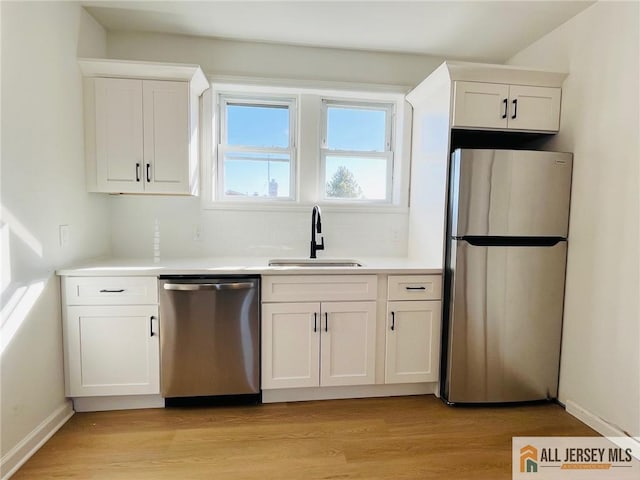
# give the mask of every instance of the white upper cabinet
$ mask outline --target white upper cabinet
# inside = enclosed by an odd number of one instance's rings
[[[506,112],[509,92],[509,86],[507,85],[472,82],[455,82],[453,121],[453,127],[476,127],[481,126],[487,128],[503,129],[507,128],[507,116]]]
[[[152,193],[190,193],[189,176],[190,171],[189,150],[189,92],[188,84],[184,82],[154,81],[143,81],[144,147],[145,169],[144,173],[145,191]]]
[[[198,140],[199,96],[209,86],[199,66],[160,64],[88,59],[79,61],[84,76],[85,130],[85,149],[88,190],[94,192],[198,195]]]
[[[143,185],[140,181],[143,161],[143,147],[142,82],[138,80],[97,78],[95,82],[95,132],[96,180],[98,191],[143,192]]]
[[[484,129],[553,132],[558,131],[559,127],[561,88],[547,87],[463,81],[454,81],[452,128],[473,128]]]
[[[559,131],[560,114],[561,88],[542,87],[518,85],[511,85],[509,91],[510,108],[508,122],[508,128],[518,130],[555,131]]]

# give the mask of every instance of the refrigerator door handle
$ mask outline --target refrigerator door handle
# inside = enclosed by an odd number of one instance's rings
[[[514,236],[464,236],[462,237],[456,237],[453,239],[463,241],[474,246],[487,247],[491,246],[508,247],[551,247],[567,239],[560,237],[536,237]]]

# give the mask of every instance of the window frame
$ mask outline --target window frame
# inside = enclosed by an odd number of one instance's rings
[[[321,98],[320,153],[320,169],[318,189],[321,201],[333,204],[356,205],[360,204],[371,205],[385,205],[393,203],[394,169],[394,136],[396,107],[395,103],[381,100],[357,100],[338,98],[325,96]],[[326,161],[328,157],[336,156],[354,158],[378,158],[386,160],[386,176],[385,199],[365,199],[333,198],[327,196]],[[385,111],[385,128],[384,151],[346,150],[330,149],[327,142],[328,132],[328,111],[331,107],[368,110],[378,110]]]
[[[409,209],[409,187],[411,174],[412,108],[406,99],[407,85],[394,85],[254,77],[240,77],[220,75],[210,75],[211,86],[201,97],[200,161],[201,177],[201,207],[205,210],[217,211],[306,212],[315,204],[321,205],[324,211],[346,213],[407,213]],[[220,110],[218,104],[219,94],[226,94],[233,97],[296,98],[296,120],[295,201],[276,201],[267,197],[229,198],[220,201],[218,168],[219,118]],[[358,202],[322,201],[322,192],[318,190],[320,184],[321,98],[328,98],[360,102],[376,102],[393,104],[395,109],[393,128],[394,150],[393,173],[391,198],[388,203]]]
[[[279,96],[279,95],[240,93],[232,91],[217,91],[216,96],[216,105],[218,120],[217,125],[215,168],[209,173],[216,177],[211,180],[215,185],[215,192],[211,197],[214,202],[252,203],[275,202],[297,202],[297,183],[296,179],[297,165],[297,97],[293,95]],[[252,196],[238,196],[226,195],[224,186],[225,178],[224,160],[226,152],[269,154],[289,154],[289,197]],[[227,144],[227,108],[228,104],[261,107],[274,106],[288,108],[289,119],[288,147],[255,147],[246,145],[236,146]]]

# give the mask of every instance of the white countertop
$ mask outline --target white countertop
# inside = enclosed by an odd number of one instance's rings
[[[105,258],[91,260],[57,270],[58,276],[149,276],[187,274],[210,274],[214,275],[243,274],[247,275],[320,274],[442,274],[442,268],[428,265],[402,257],[355,257],[362,267],[308,266],[301,267],[291,266],[268,267],[269,258],[257,257],[209,257],[205,258],[173,258],[156,261],[150,258],[144,259],[125,259]]]

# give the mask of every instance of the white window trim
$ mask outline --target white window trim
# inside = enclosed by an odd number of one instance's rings
[[[202,98],[203,105],[201,123],[203,130],[201,152],[202,186],[201,205],[204,210],[255,211],[296,211],[305,212],[318,203],[328,212],[357,213],[407,213],[409,208],[410,158],[412,109],[405,97],[406,87],[369,84],[351,84],[343,82],[328,82],[282,81],[274,79],[259,79],[240,77],[214,77],[219,82],[213,82]],[[217,101],[218,93],[230,93],[234,95],[259,95],[277,97],[297,97],[297,116],[296,201],[291,201],[260,201],[244,202],[234,199],[226,201],[214,200],[217,157],[218,132],[216,132],[218,110]],[[319,148],[320,144],[320,98],[340,98],[355,101],[370,101],[395,104],[395,119],[392,136],[395,140],[395,147],[393,167],[393,197],[391,203],[360,203],[322,200],[316,188],[319,183],[320,167]],[[300,138],[313,132],[302,132],[302,125],[316,124],[317,144],[304,146]],[[318,101],[317,117],[302,112],[305,104],[315,102],[314,97]]]
[[[297,157],[296,141],[297,137],[297,116],[296,112],[297,98],[293,96],[274,96],[273,94],[259,95],[242,94],[220,91],[216,95],[216,106],[220,121],[216,122],[218,126],[216,152],[216,169],[210,173],[215,174],[215,191],[211,196],[215,202],[231,202],[252,203],[275,202],[293,202],[297,201],[296,187]],[[257,197],[227,196],[224,192],[224,159],[225,153],[230,151],[235,152],[289,154],[290,159],[289,172],[289,197],[275,197],[261,196]],[[283,106],[288,109],[289,117],[289,147],[262,147],[230,146],[222,142],[227,138],[226,129],[227,125],[226,112],[228,103],[235,104],[241,104],[257,106]]]
[[[360,100],[333,98],[322,98],[321,111],[321,136],[320,159],[320,176],[319,180],[320,200],[329,204],[341,204],[368,205],[375,204],[384,205],[393,203],[393,190],[394,184],[393,180],[394,170],[393,166],[394,158],[394,139],[393,130],[395,111],[395,104],[384,101],[370,100],[366,101]],[[386,182],[384,199],[345,199],[326,197],[326,160],[327,156],[334,156],[360,158],[382,158],[386,160]],[[328,128],[328,110],[330,106],[339,107],[345,107],[354,109],[381,110],[386,111],[385,122],[385,151],[378,151],[338,150],[329,149],[327,144]]]

